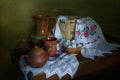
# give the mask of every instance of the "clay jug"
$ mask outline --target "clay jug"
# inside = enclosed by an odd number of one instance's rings
[[[18,53],[17,56],[20,57],[23,55],[25,55],[30,51],[32,47],[30,46],[28,41],[27,40],[23,40],[21,41],[17,44],[17,45],[15,49],[17,52]]]
[[[49,57],[49,53],[48,55],[44,50],[45,49],[40,48],[37,46],[35,46],[29,53],[29,55],[28,53],[26,60],[27,58],[27,63],[31,66],[37,68],[38,67],[42,67],[47,61]]]
[[[45,36],[49,35],[56,23],[56,17],[47,16],[43,15],[38,15],[34,16],[34,17],[36,25],[36,36]]]

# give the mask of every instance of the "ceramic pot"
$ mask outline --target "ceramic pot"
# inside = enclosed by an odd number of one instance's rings
[[[31,66],[37,68],[38,67],[42,67],[47,61],[49,57],[49,55],[43,50],[45,49],[40,48],[37,46],[35,46],[29,53],[27,56],[27,63]]]
[[[44,45],[46,50],[49,54],[49,56],[56,56],[57,48],[58,47],[56,47],[58,42],[56,38],[54,37],[48,37],[44,39]]]
[[[20,57],[23,55],[25,55],[31,50],[31,46],[30,46],[28,41],[27,40],[24,40],[20,41],[20,42],[16,47],[15,49],[17,52],[18,53],[17,56]]]
[[[36,26],[36,29],[35,27],[36,31],[36,34],[34,35],[39,36],[43,36],[41,37],[49,35],[51,32],[53,28],[54,26],[55,28],[56,21],[56,17],[43,15],[37,15],[35,16],[34,17],[35,22]]]
[[[31,48],[27,40],[24,40],[20,41],[21,42],[17,45],[16,49],[19,51],[29,51]]]

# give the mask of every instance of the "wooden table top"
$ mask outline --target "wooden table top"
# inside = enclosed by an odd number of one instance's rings
[[[79,77],[78,76],[87,74],[93,72],[101,70],[105,68],[112,67],[110,66],[120,65],[120,49],[117,51],[113,51],[113,54],[105,54],[105,56],[103,57],[96,57],[95,60],[88,59],[83,57],[79,54],[78,56],[77,54],[77,58],[80,63],[79,67],[74,77],[75,78]],[[30,80],[59,80],[58,76],[56,74],[46,79],[45,77],[45,73],[41,73],[36,76],[33,77],[29,76],[31,77]],[[107,36],[107,40],[111,42],[120,43],[120,39],[115,38],[111,38],[111,36]],[[17,53],[12,54],[12,57],[11,57],[13,61],[16,66],[20,70],[18,66],[18,59],[17,61],[15,54]],[[70,80],[70,76],[67,74],[64,76],[63,76],[61,80]]]

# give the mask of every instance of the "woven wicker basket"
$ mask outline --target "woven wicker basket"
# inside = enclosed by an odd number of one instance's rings
[[[81,47],[73,48],[68,48],[64,47],[64,49],[67,53],[72,54],[76,54],[80,53],[82,46]]]

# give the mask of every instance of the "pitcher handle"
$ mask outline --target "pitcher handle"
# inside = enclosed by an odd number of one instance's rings
[[[49,32],[53,33],[52,32],[52,31],[56,24],[56,17],[53,16],[49,18],[53,20],[52,26],[51,24],[50,28]]]
[[[28,55],[22,55],[19,60],[19,67],[24,68],[28,68],[29,66],[27,63],[26,59],[28,58]]]

